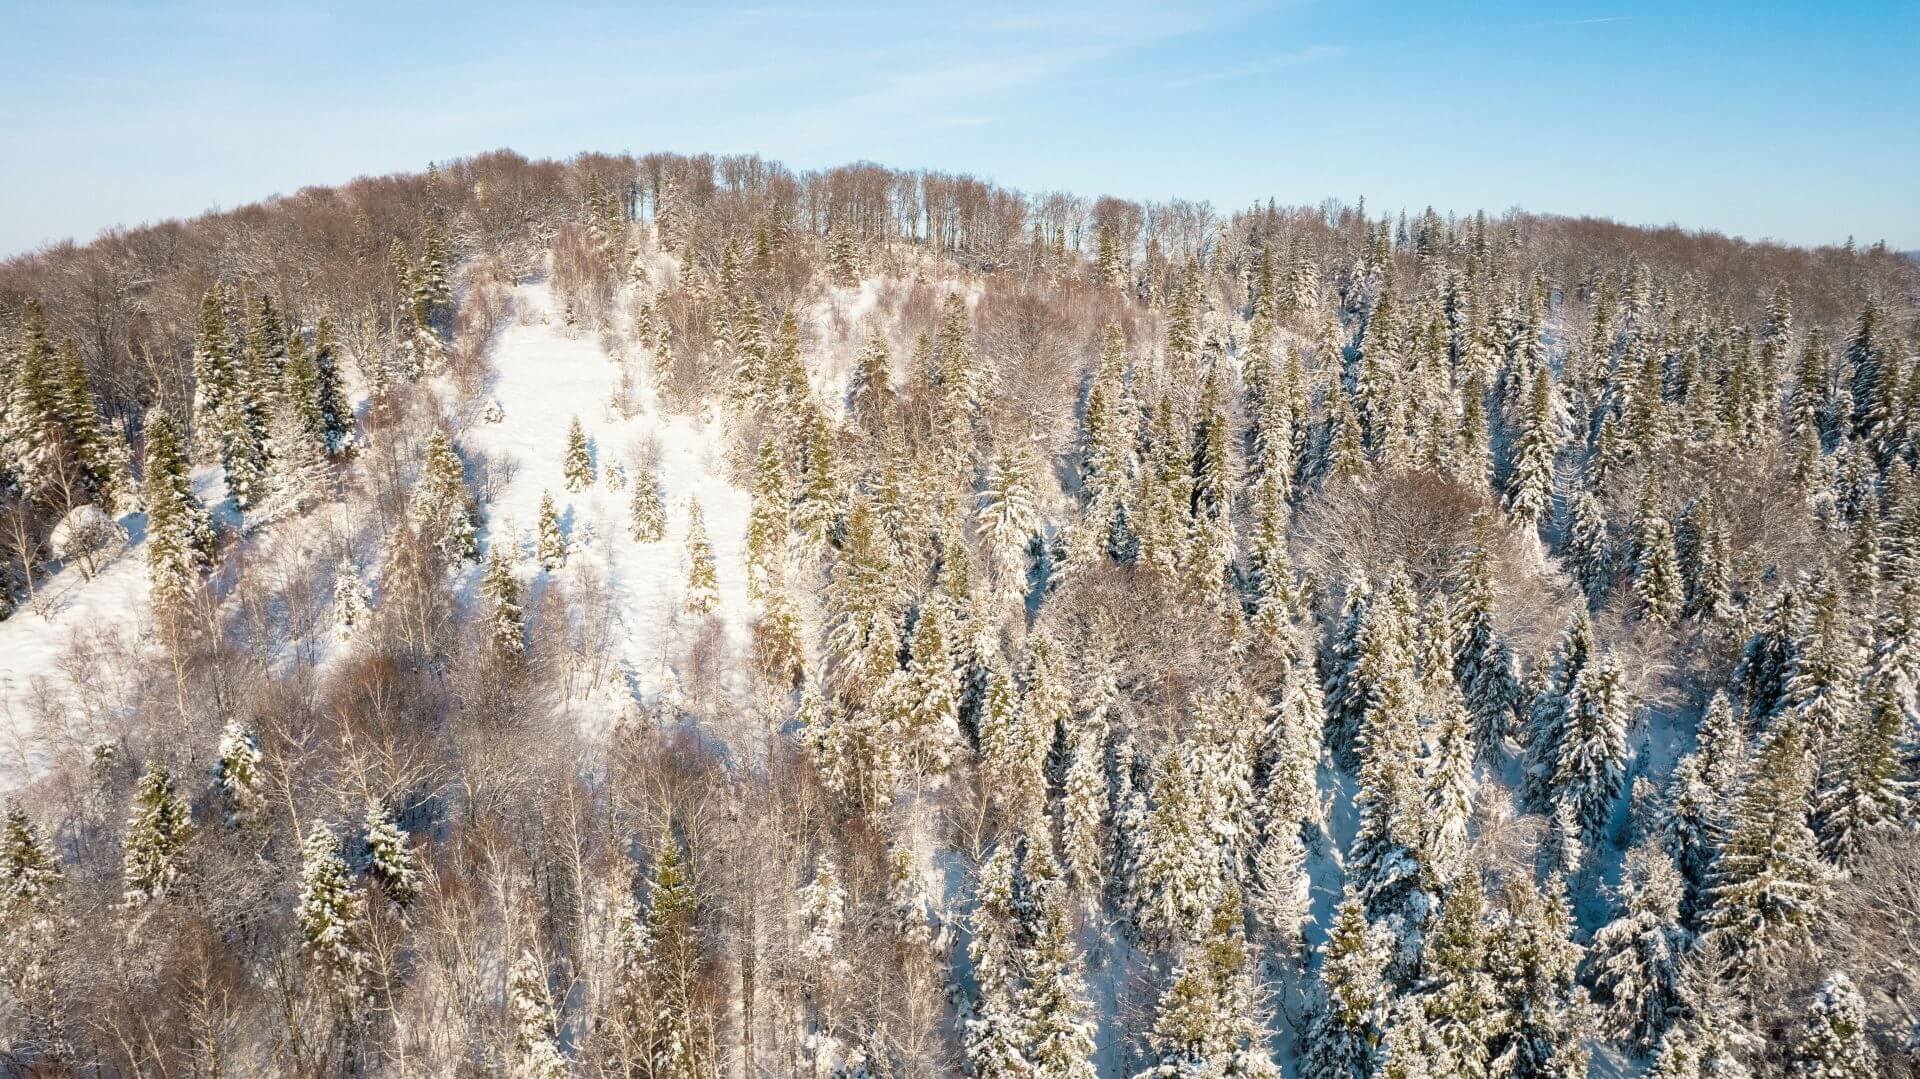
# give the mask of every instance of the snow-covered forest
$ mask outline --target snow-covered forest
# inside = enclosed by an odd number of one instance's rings
[[[802,174],[758,157],[599,156],[540,163],[501,152],[51,248],[0,265],[0,1046],[7,1074],[45,1076],[709,1077],[1855,1077],[1920,1073],[1920,264],[1875,246],[1807,249],[1519,212],[1466,216],[1355,205],[1217,207],[1010,191],[973,177],[860,165]]]

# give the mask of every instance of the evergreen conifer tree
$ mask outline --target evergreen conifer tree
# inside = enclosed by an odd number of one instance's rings
[[[477,559],[477,509],[466,482],[464,468],[448,432],[440,428],[429,438],[418,481],[409,503],[410,522],[451,566]]]
[[[1624,885],[1625,911],[1595,934],[1586,959],[1606,1028],[1640,1053],[1652,1051],[1684,1011],[1683,982],[1692,939],[1680,923],[1684,881],[1663,850],[1641,845],[1630,852]]]
[[[1243,937],[1241,908],[1236,895],[1228,890],[1211,910],[1195,944],[1189,946],[1161,999],[1150,1041],[1157,1055],[1156,1061],[1134,1079],[1197,1079],[1216,1076],[1237,1079],[1278,1079],[1280,1072],[1263,1045],[1264,1035],[1254,1009],[1254,993]]]
[[[216,768],[216,783],[226,811],[226,818],[229,826],[240,827],[254,820],[264,807],[265,802],[259,770],[261,754],[255,734],[237,721],[230,720],[221,731]]]
[[[207,512],[193,492],[177,425],[166,413],[155,410],[147,422],[144,486],[148,511],[147,560],[155,610],[174,610],[188,598],[212,552],[213,535]]]
[[[1025,466],[1010,453],[1003,452],[995,457],[980,498],[978,525],[1001,588],[1017,593],[1024,591],[1027,547],[1038,527],[1035,497]]]
[[[635,478],[629,506],[628,523],[629,533],[636,542],[645,543],[659,542],[665,538],[665,505],[662,497],[657,467],[649,462]]]
[[[357,1000],[363,991],[363,980],[368,961],[363,942],[364,897],[354,888],[337,838],[323,822],[314,825],[301,849],[300,886],[296,917],[311,962],[328,992],[346,1004]]]
[[[340,372],[330,323],[324,316],[316,327],[310,356],[313,367],[314,387],[311,398],[318,411],[319,432],[332,453],[340,453],[346,446],[353,432],[354,415],[346,400],[343,379]]]
[[[1377,930],[1367,922],[1360,899],[1350,892],[1337,910],[1322,953],[1315,1007],[1304,1038],[1305,1050],[1299,1066],[1302,1079],[1361,1079],[1374,1073],[1388,1012],[1384,975],[1389,948]]]
[[[1106,721],[1103,712],[1074,723],[1067,746],[1068,757],[1060,808],[1060,849],[1070,887],[1077,898],[1090,909],[1096,909],[1106,883],[1110,789],[1104,751]]]
[[[1858,991],[1844,973],[1835,973],[1824,982],[1815,993],[1791,1052],[1791,1074],[1806,1079],[1868,1079],[1882,1074],[1877,1054],[1868,1040],[1865,1005]]]
[[[265,452],[271,465],[264,481],[265,490],[256,516],[263,521],[272,521],[296,515],[326,498],[332,478],[325,442],[303,423],[291,403],[283,403],[275,412]]]
[[[481,591],[491,609],[488,639],[497,656],[511,660],[525,653],[525,627],[520,584],[502,548],[495,544],[490,552],[487,567],[481,581]]]
[[[350,558],[343,558],[336,568],[333,599],[333,619],[336,638],[344,642],[350,640],[371,622],[370,593],[357,568]]]
[[[532,952],[523,952],[508,973],[507,996],[508,1010],[513,1032],[512,1079],[564,1079],[568,1072],[567,1063],[558,1046],[552,999],[546,975],[537,957]]]
[[[1603,839],[1606,826],[1623,785],[1628,754],[1627,733],[1632,720],[1632,705],[1626,695],[1623,673],[1611,657],[1600,656],[1584,666],[1565,700],[1565,712],[1559,723],[1558,759],[1551,784],[1551,803],[1571,806],[1583,844],[1591,848]]]
[[[1550,376],[1540,370],[1529,380],[1524,421],[1516,437],[1502,504],[1512,519],[1525,524],[1538,524],[1551,509],[1555,462],[1559,446],[1558,419],[1554,412]]]
[[[195,389],[192,410],[192,427],[198,458],[215,456],[221,446],[221,419],[238,388],[237,353],[228,327],[223,289],[217,285],[204,294],[192,361]]]
[[[1803,725],[1790,717],[1770,731],[1740,804],[1734,827],[1716,863],[1716,885],[1708,918],[1710,943],[1728,958],[1730,976],[1747,982],[1810,942],[1811,922],[1827,895],[1828,879],[1806,820],[1810,770]]]
[[[790,501],[785,464],[780,455],[776,439],[764,437],[755,459],[752,496],[744,541],[747,594],[750,599],[763,599],[784,585],[790,516]]]
[[[687,573],[684,595],[685,610],[697,617],[712,613],[718,607],[717,577],[713,550],[707,535],[700,505],[697,500],[690,500],[688,529],[685,543],[686,551]]]
[[[1659,504],[1659,485],[1651,474],[1643,485],[1633,524],[1630,561],[1636,613],[1650,622],[1670,621],[1681,613],[1685,596],[1672,524]]]
[[[369,874],[388,901],[403,909],[411,906],[420,896],[422,889],[422,874],[407,834],[379,803],[369,803],[364,825]]]
[[[1504,1076],[1555,1077],[1586,1075],[1587,1055],[1582,1043],[1587,1020],[1584,993],[1574,984],[1583,949],[1572,938],[1574,927],[1571,910],[1563,891],[1555,884],[1544,894],[1526,880],[1510,882],[1489,934],[1488,969],[1503,998],[1491,1045],[1491,1073]]]
[[[1606,522],[1598,500],[1588,488],[1581,488],[1575,492],[1570,502],[1565,534],[1565,552],[1575,577],[1584,592],[1590,609],[1598,609],[1605,601],[1613,574],[1612,553]]]
[[[123,898],[131,906],[161,899],[168,894],[178,876],[178,858],[191,830],[188,806],[174,794],[171,774],[165,765],[153,764],[145,773],[136,793],[124,840]]]
[[[1445,1060],[1466,1079],[1486,1079],[1490,1045],[1501,1001],[1488,970],[1484,896],[1478,870],[1459,873],[1446,895],[1423,957],[1423,972],[1417,989],[1435,1039],[1444,1048]]]
[[[1512,652],[1493,624],[1492,558],[1482,549],[1469,558],[1467,580],[1452,618],[1455,625],[1453,675],[1471,716],[1473,737],[1481,754],[1496,755],[1502,752],[1518,718],[1524,697]]]
[[[1872,833],[1905,818],[1909,804],[1908,781],[1902,782],[1899,740],[1910,727],[1892,681],[1883,675],[1871,684],[1866,713],[1850,726],[1832,749],[1815,800],[1815,828],[1822,853],[1832,863],[1844,864],[1857,854]]]
[[[558,510],[550,492],[543,492],[538,511],[536,534],[535,557],[541,568],[550,573],[558,571],[565,566],[569,553],[568,536],[561,522]]]
[[[566,488],[569,492],[577,493],[593,485],[595,481],[595,471],[591,448],[579,419],[576,415],[570,422],[563,465],[563,475]]]

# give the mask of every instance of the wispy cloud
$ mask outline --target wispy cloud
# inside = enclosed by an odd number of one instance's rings
[[[900,135],[988,124],[993,103],[1036,94],[1103,63],[1176,38],[1209,30],[1266,6],[1258,2],[1194,8],[1169,5],[1159,0],[1056,7],[1037,12],[1011,6],[986,6],[969,25],[921,33],[896,43],[870,64],[837,63],[834,92],[798,101],[783,115],[769,115],[759,145],[813,149],[866,144],[879,131]]]
[[[1329,45],[1312,45],[1300,49],[1222,68],[1165,81],[1162,85],[1168,90],[1256,78],[1290,68],[1318,61],[1336,58],[1345,54],[1345,48]]]
[[[1537,28],[1564,27],[1607,24],[1632,21],[1634,17],[1622,15],[1571,19],[1549,20],[1535,22],[1527,25]]]

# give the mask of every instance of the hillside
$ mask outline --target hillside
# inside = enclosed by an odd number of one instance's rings
[[[1023,195],[968,177],[858,166],[801,175],[757,158],[587,156],[557,164],[500,153],[55,248],[0,265],[0,696],[9,820],[0,847],[0,1017],[9,1065],[33,1074],[1071,1076],[1916,1075],[1920,1040],[1920,272],[1885,250],[1794,248],[1514,212],[1498,218]]]

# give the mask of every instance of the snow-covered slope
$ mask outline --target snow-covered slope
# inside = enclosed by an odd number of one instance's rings
[[[502,332],[491,354],[495,378],[488,392],[503,413],[496,423],[477,415],[459,436],[464,451],[510,465],[511,479],[485,496],[484,544],[508,544],[518,552],[521,576],[535,587],[593,572],[602,578],[613,595],[615,648],[624,665],[629,694],[599,694],[582,720],[592,728],[630,695],[648,705],[678,689],[672,660],[683,642],[677,622],[686,575],[685,543],[691,502],[698,500],[717,562],[720,602],[717,614],[735,645],[745,640],[746,606],[741,556],[750,499],[723,477],[722,427],[685,416],[663,417],[641,371],[636,370],[638,412],[628,419],[612,404],[622,369],[589,334],[569,335],[545,282],[514,289],[516,323]],[[660,485],[667,508],[666,539],[653,543],[635,543],[628,530],[628,507],[642,456],[657,448]],[[533,553],[541,497],[551,494],[569,535],[569,563],[551,575],[541,572]],[[577,494],[567,491],[562,469],[569,425],[577,416],[593,449],[596,483]],[[627,482],[618,492],[608,489],[607,472],[616,463],[626,470]]]
[[[495,483],[484,495],[483,549],[509,544],[531,600],[556,582],[580,585],[591,575],[608,588],[612,652],[619,668],[598,688],[571,687],[566,707],[593,734],[631,704],[670,703],[682,685],[676,665],[690,642],[692,623],[679,615],[686,572],[685,544],[691,501],[701,505],[718,570],[718,618],[732,647],[744,645],[748,618],[740,556],[750,500],[723,477],[723,431],[719,423],[662,414],[637,362],[632,376],[639,387],[626,416],[612,404],[623,371],[590,334],[570,332],[556,310],[550,287],[542,280],[514,289],[514,321],[497,338],[489,355],[495,373],[483,396],[500,404],[498,422],[489,422],[481,407],[459,420],[458,442],[470,461],[485,458]],[[111,731],[111,717],[74,704],[106,695],[74,692],[99,679],[100,663],[78,663],[73,656],[125,645],[143,653],[153,648],[144,553],[144,515],[133,514],[120,521],[130,537],[87,579],[71,565],[37,582],[37,600],[0,625],[0,786],[33,772],[45,754],[35,750],[33,734],[50,735],[38,702],[55,702],[73,724],[74,749]],[[628,531],[629,503],[643,454],[655,454],[668,517],[665,540],[637,544]],[[539,504],[546,493],[554,498],[572,547],[567,566],[547,574],[533,556]],[[353,507],[333,505],[242,538],[248,547],[311,540],[331,522],[354,517]],[[577,416],[592,445],[597,483],[577,493],[566,490],[562,467],[569,425]],[[224,525],[237,523],[216,466],[195,473],[196,490]],[[480,567],[471,567],[456,581],[465,604],[476,604]],[[607,471],[617,462],[629,478],[619,491],[609,489]]]
[[[121,687],[103,684],[133,675],[119,651],[141,656],[153,649],[144,544],[146,522],[144,512],[118,519],[126,539],[99,554],[90,578],[76,565],[67,565],[36,582],[33,599],[0,624],[0,787],[9,786],[43,762],[50,740],[70,742],[73,749],[107,732],[110,718],[102,709]],[[192,478],[196,493],[209,506],[219,507],[226,497],[223,473],[217,467],[197,470]],[[225,525],[233,520],[224,510],[215,515]],[[57,729],[47,727],[48,720],[58,720]]]

